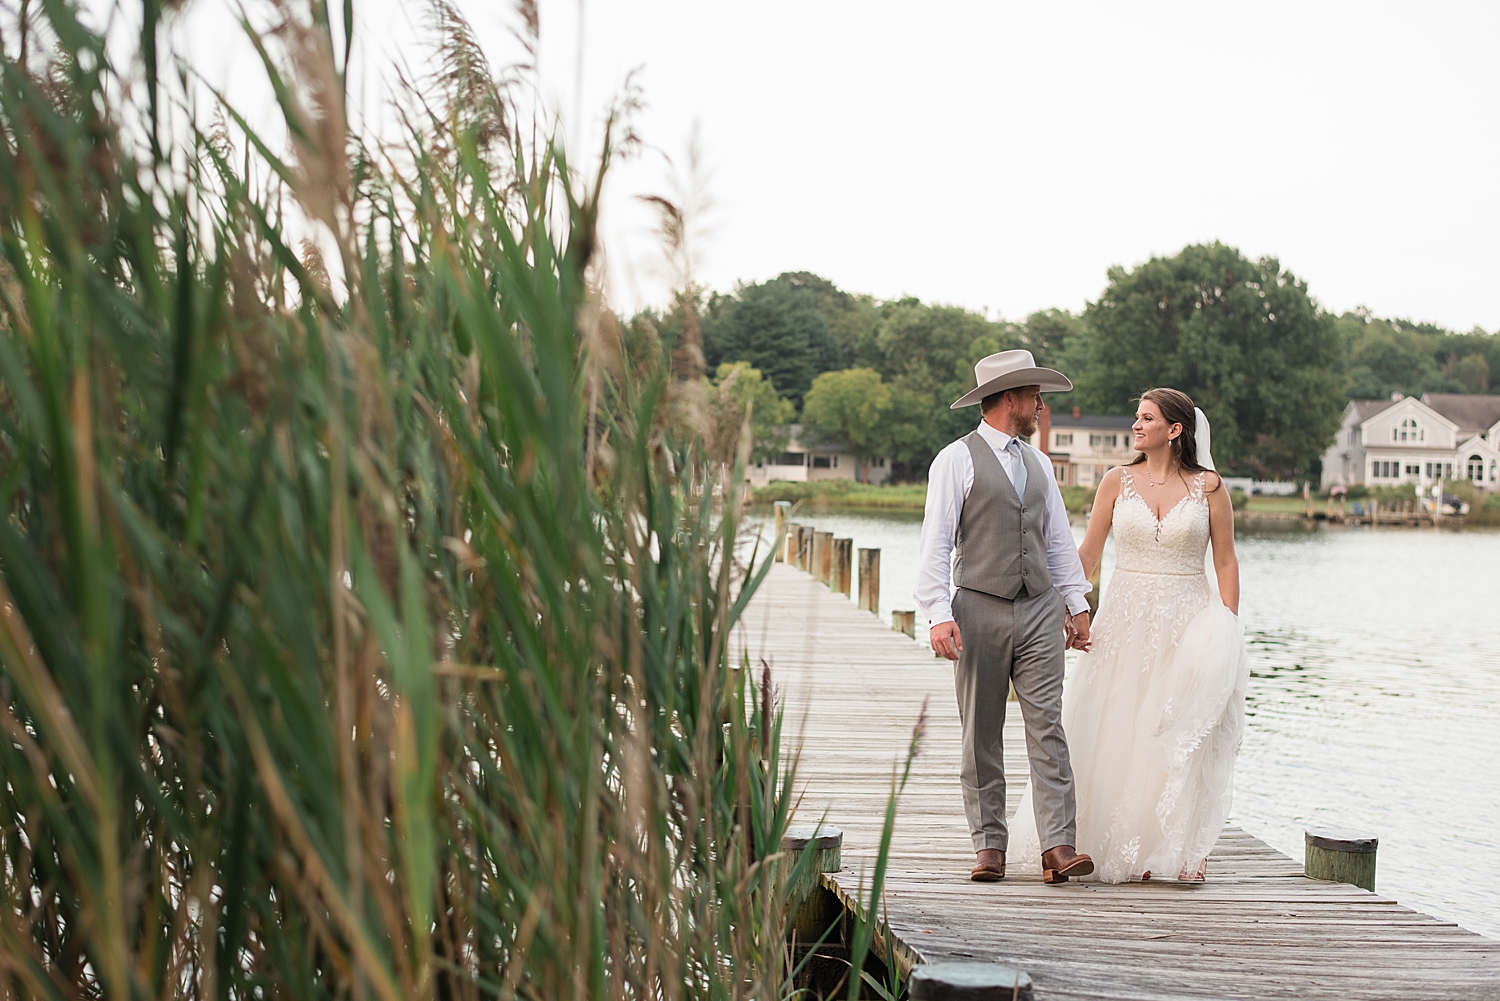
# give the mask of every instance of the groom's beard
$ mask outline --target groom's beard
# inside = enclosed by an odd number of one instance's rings
[[[1038,415],[1034,414],[1028,416],[1018,416],[1015,422],[1017,433],[1016,437],[1023,438],[1028,438],[1036,433],[1038,426]]]

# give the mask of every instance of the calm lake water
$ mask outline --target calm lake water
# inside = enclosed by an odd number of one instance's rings
[[[1500,636],[1500,531],[1305,526],[1299,522],[1260,521],[1240,525],[1237,538],[1242,578],[1242,607],[1252,671],[1248,700],[1249,727],[1237,768],[1233,821],[1298,860],[1303,854],[1303,832],[1309,825],[1354,828],[1380,836],[1377,888],[1383,895],[1500,939]],[[798,520],[881,551],[881,614],[912,607],[920,516],[806,512]],[[1112,544],[1104,555],[1104,589],[1113,568]]]

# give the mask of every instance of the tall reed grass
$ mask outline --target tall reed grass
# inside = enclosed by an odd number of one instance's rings
[[[705,458],[695,334],[664,344],[649,329],[624,336],[590,290],[600,193],[615,138],[585,176],[525,120],[452,9],[436,5],[444,54],[438,91],[414,89],[400,150],[364,145],[344,124],[344,75],[326,6],[271,8],[277,26],[255,37],[293,142],[283,157],[226,109],[224,128],[163,129],[155,54],[115,66],[103,38],[60,0],[42,0],[3,25],[0,111],[0,699],[0,996],[22,998],[739,998],[789,995],[787,866],[770,864],[793,807],[768,678],[730,663],[725,640],[766,564],[737,565],[738,475]],[[297,217],[338,253],[332,261],[290,235]],[[148,40],[160,6],[145,4]]]

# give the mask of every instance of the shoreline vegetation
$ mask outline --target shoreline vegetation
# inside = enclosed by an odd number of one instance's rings
[[[777,481],[751,491],[748,500],[757,510],[778,501],[790,501],[806,510],[914,514],[923,513],[926,496],[926,484],[867,485],[848,480],[824,480],[811,482]],[[1275,497],[1247,496],[1236,490],[1232,494],[1236,515],[1242,519],[1306,520],[1307,501],[1300,497]],[[1472,505],[1469,515],[1444,517],[1443,522],[1456,527],[1500,527],[1500,500],[1476,490],[1466,490],[1460,485],[1461,496]],[[1075,486],[1061,488],[1065,505],[1071,515],[1084,516],[1094,497],[1094,488]],[[1410,500],[1410,491],[1383,490],[1371,494],[1389,509]],[[1325,495],[1312,500],[1316,517],[1325,516],[1328,509],[1328,500]]]

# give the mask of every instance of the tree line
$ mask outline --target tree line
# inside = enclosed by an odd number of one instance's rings
[[[1224,470],[1276,479],[1310,475],[1336,432],[1346,400],[1439,392],[1489,393],[1500,359],[1500,339],[1478,328],[1461,334],[1433,324],[1375,316],[1363,308],[1335,316],[1315,302],[1305,282],[1270,256],[1252,260],[1233,247],[1214,243],[1187,246],[1171,257],[1154,257],[1133,268],[1111,267],[1102,292],[1079,313],[1050,308],[1013,321],[907,297],[885,301],[843,290],[814,273],[791,272],[725,293],[689,292],[670,312],[638,314],[629,326],[675,337],[690,322],[701,323],[701,341],[720,421],[734,424],[750,414],[757,458],[771,456],[786,446],[785,425],[799,419],[812,439],[845,443],[859,458],[889,456],[898,479],[922,479],[935,452],[973,427],[976,411],[949,411],[948,404],[972,386],[974,363],[989,352],[1026,347],[1041,364],[1068,373],[1075,390],[1047,397],[1055,410],[1130,414],[1140,392],[1154,385],[1172,385],[1190,394],[1214,422],[1214,458]]]

